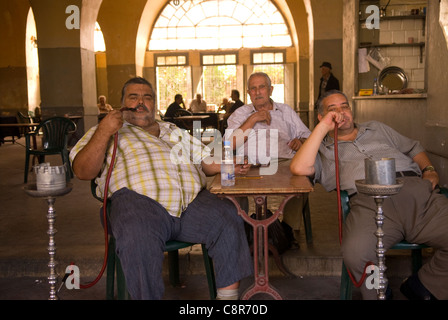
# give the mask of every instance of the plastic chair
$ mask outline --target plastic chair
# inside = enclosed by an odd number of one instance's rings
[[[117,295],[117,300],[126,300],[131,299],[127,289],[124,274],[121,265],[121,263],[115,251],[115,238],[110,232],[109,235],[106,283],[106,300],[113,300],[115,293],[115,277],[116,275]],[[190,247],[197,243],[193,243],[171,240],[166,242],[165,252],[168,252],[169,276],[170,282],[173,287],[177,287],[181,285],[179,274],[179,249]],[[209,294],[211,301],[216,298],[216,290],[215,278],[212,259],[208,256],[208,251],[205,245],[201,244],[205,268],[209,290]],[[96,188],[97,186],[94,180],[91,180],[91,191],[94,197],[103,202],[103,200],[96,195]],[[110,209],[110,202],[108,199],[107,204],[107,215],[109,215]]]
[[[68,118],[62,117],[54,117],[43,121],[38,125],[34,131],[25,134],[26,142],[26,157],[25,162],[24,183],[27,183],[29,167],[29,159],[31,155],[37,156],[39,164],[45,162],[45,156],[50,155],[60,154],[62,158],[62,162],[66,165],[67,173],[67,182],[74,176],[70,165],[68,147],[67,149],[68,135],[76,131],[76,124]],[[31,143],[32,140],[36,142],[36,138],[40,131],[42,131],[42,148],[37,148],[36,145]]]
[[[402,250],[411,250],[412,272],[415,273],[421,268],[422,264],[422,249],[429,247],[424,244],[420,244],[410,243],[406,241],[402,241],[389,248],[393,250],[395,249]],[[351,280],[349,276],[344,262],[342,262],[341,278],[340,293],[340,300],[351,300],[352,296],[352,291],[353,285]],[[350,211],[349,198],[347,191],[341,189],[341,197],[342,217],[344,223]],[[445,194],[448,198],[447,189],[441,189],[441,193]]]

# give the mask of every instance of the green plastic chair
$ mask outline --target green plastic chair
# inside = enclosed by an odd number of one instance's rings
[[[37,156],[39,163],[45,163],[45,156],[60,154],[63,162],[66,166],[67,181],[74,177],[73,176],[69,159],[69,152],[67,147],[68,137],[70,134],[76,131],[76,124],[70,119],[63,117],[52,117],[41,122],[34,131],[29,132],[25,134],[26,146],[25,170],[24,175],[24,183],[27,183],[29,168],[29,162],[30,156]],[[40,131],[42,132],[42,148],[37,148],[32,142],[36,141],[36,138]]]
[[[412,272],[415,273],[421,268],[422,264],[422,249],[429,247],[424,244],[420,244],[410,243],[406,241],[401,241],[389,249],[396,250],[411,250]],[[351,300],[352,294],[353,284],[349,276],[344,262],[342,262],[341,278],[340,293],[340,300]],[[347,191],[343,190],[341,192],[341,198],[342,216],[344,224],[350,211],[349,198]],[[441,188],[441,193],[448,197],[448,189],[444,188]]]
[[[113,300],[115,295],[115,279],[116,277],[117,297],[118,300],[126,300],[131,299],[127,289],[123,270],[122,269],[121,263],[115,251],[116,248],[115,239],[110,232],[109,236],[106,281],[106,300]],[[179,287],[181,284],[179,273],[179,254],[178,250],[196,245],[196,243],[192,243],[172,240],[166,242],[165,252],[168,252],[169,278],[170,282],[173,287]],[[215,300],[217,291],[216,287],[214,271],[212,259],[208,256],[208,251],[205,244],[201,244],[205,269],[209,291],[210,300]],[[91,192],[96,199],[102,202],[104,201],[96,195],[96,185],[95,180],[91,180]],[[107,216],[110,212],[110,202],[108,199],[107,204]]]

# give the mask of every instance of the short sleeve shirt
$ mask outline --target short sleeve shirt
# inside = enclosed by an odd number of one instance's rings
[[[357,138],[353,141],[339,141],[338,146],[338,152],[341,190],[346,190],[350,194],[357,192],[355,181],[365,179],[365,171],[364,160],[367,158],[374,160],[379,160],[383,158],[395,158],[395,163],[396,171],[412,171],[418,174],[421,174],[418,164],[413,161],[413,157],[425,150],[419,142],[406,137],[400,134],[385,124],[375,121],[371,121],[361,124],[356,124],[358,131]],[[327,191],[336,190],[334,139],[327,135],[321,143],[315,164],[315,174],[314,181],[320,183]]]
[[[109,196],[122,188],[127,188],[141,194],[149,197],[158,202],[172,215],[178,217],[194,199],[201,190],[206,187],[206,177],[202,170],[201,163],[203,156],[203,146],[201,142],[182,130],[171,124],[164,122],[158,122],[160,126],[160,137],[153,136],[138,126],[125,122],[123,126],[118,132],[118,144],[115,161],[109,184]],[[113,139],[107,151],[106,161],[100,175],[96,180],[98,186],[97,195],[103,199],[107,173],[109,168],[113,150]],[[86,145],[93,135],[97,127],[97,125],[88,131],[78,142],[70,152],[70,160],[73,161],[77,153]]]

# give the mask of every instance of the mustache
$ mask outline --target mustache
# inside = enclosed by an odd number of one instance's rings
[[[127,111],[136,112],[141,109],[144,109],[145,111],[149,111],[147,107],[143,104],[140,104],[135,107],[136,108],[123,107],[119,110],[122,112]]]

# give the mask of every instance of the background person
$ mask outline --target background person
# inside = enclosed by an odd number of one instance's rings
[[[180,94],[176,94],[174,98],[174,102],[169,105],[164,116],[167,117],[171,117],[169,118],[175,117],[177,112],[180,110],[185,110],[185,108],[182,95]]]
[[[202,95],[198,93],[196,96],[196,99],[192,100],[189,107],[190,111],[194,113],[199,113],[206,112],[207,110],[207,106],[206,101],[202,99]]]
[[[98,98],[98,105],[97,103],[98,109],[100,114],[106,114],[114,109],[112,107],[110,104],[106,103],[106,98],[104,95],[100,95]]]
[[[323,62],[320,67],[321,71],[321,75],[319,87],[319,91],[317,101],[326,92],[332,90],[340,90],[339,80],[335,77],[331,71],[332,71],[332,67],[331,63],[327,62]],[[317,103],[315,104],[314,113],[314,122],[316,125],[318,120],[317,117]]]

